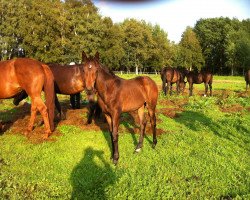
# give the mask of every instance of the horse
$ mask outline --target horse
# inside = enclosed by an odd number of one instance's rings
[[[169,88],[170,90],[170,95],[172,95],[172,86],[175,82],[176,84],[177,95],[178,94],[179,94],[181,90],[183,93],[186,83],[184,80],[185,77],[183,73],[179,70],[175,68],[169,67],[165,67],[161,70],[162,88],[162,89],[165,95],[168,94]],[[167,82],[167,87],[166,85]]]
[[[187,71],[186,74],[187,81],[189,84],[189,96],[192,96],[193,94],[193,84],[199,84],[204,83],[205,87],[205,92],[204,96],[207,96],[208,88],[209,85],[210,92],[210,96],[212,96],[212,90],[213,74],[207,71],[196,72],[192,71]]]
[[[84,91],[85,87],[84,83],[83,70],[83,65],[81,64],[71,65],[49,64],[48,65],[52,72],[54,76],[55,86],[55,90],[56,94],[59,94],[70,95],[70,100],[72,108],[80,108],[80,92]],[[99,110],[98,105],[95,104],[91,98],[90,101],[90,111],[88,119],[87,124],[90,124],[92,121],[93,115],[95,112],[99,115],[98,108]],[[14,99],[13,104],[18,105],[20,101],[24,99],[28,96],[26,92],[25,91],[21,91]],[[65,116],[62,111],[57,95],[55,95],[55,105],[59,113],[59,115],[61,119],[65,119]]]
[[[246,93],[248,90],[248,88],[250,84],[250,68],[245,74],[246,88]]]
[[[54,102],[55,98],[54,85],[54,78],[52,73],[49,67],[43,63],[36,60],[31,59],[27,58],[19,58],[0,62],[0,72],[1,76],[0,81],[0,99],[5,99],[12,98],[19,94],[23,89],[31,98],[31,115],[27,130],[26,135],[33,130],[35,118],[38,110],[40,112],[43,118],[45,126],[45,133],[42,138],[48,138],[54,129]],[[46,102],[44,103],[41,97],[41,93],[44,88]]]
[[[109,72],[102,67],[99,60],[99,53],[97,52],[93,58],[88,58],[84,52],[84,60],[84,77],[86,89],[88,91],[95,89],[97,93],[97,100],[102,110],[109,125],[109,129],[111,137],[112,147],[112,156],[113,162],[116,166],[119,158],[118,141],[118,136],[119,118],[122,112],[137,111],[139,116],[140,124],[140,135],[139,142],[134,152],[139,152],[142,148],[145,131],[146,123],[144,112],[145,107],[147,107],[151,123],[152,130],[153,134],[153,143],[152,147],[154,148],[157,144],[156,131],[156,120],[155,111],[157,103],[158,95],[158,89],[156,83],[150,78],[146,76],[140,76],[132,79],[126,80],[119,77]]]

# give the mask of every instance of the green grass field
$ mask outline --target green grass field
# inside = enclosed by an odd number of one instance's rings
[[[195,85],[194,97],[188,97],[188,95],[165,97],[160,93],[157,109],[157,128],[163,133],[158,138],[158,143],[155,149],[151,149],[152,135],[148,133],[145,138],[143,150],[137,154],[133,154],[139,135],[133,133],[133,126],[130,121],[122,120],[119,130],[120,134],[119,141],[120,158],[117,166],[113,165],[110,159],[110,152],[111,146],[109,133],[105,130],[91,127],[85,129],[79,126],[67,124],[57,126],[59,134],[51,135],[51,141],[45,141],[41,143],[34,143],[20,134],[14,133],[11,127],[0,136],[0,199],[132,199],[250,199],[250,101],[249,94],[244,93],[245,83],[243,77],[223,77],[215,76],[213,87],[215,96],[211,97],[204,97],[200,95],[205,90],[203,85]],[[12,100],[4,100],[0,105],[0,119],[4,122],[11,120],[20,110],[12,105]],[[160,85],[161,81],[158,74],[150,76]],[[82,113],[83,124],[86,119],[86,115]],[[123,75],[124,78],[131,78],[133,75]]]

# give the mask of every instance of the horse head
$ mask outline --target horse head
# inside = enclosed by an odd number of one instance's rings
[[[100,66],[99,61],[99,53],[97,52],[94,57],[95,58],[88,58],[85,53],[84,51],[82,54],[83,61],[83,65],[84,77],[86,89],[89,91],[92,91],[94,88],[95,83],[97,76],[98,70]]]

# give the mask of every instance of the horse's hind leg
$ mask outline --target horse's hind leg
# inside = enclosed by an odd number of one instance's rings
[[[65,120],[66,118],[63,112],[60,104],[58,98],[56,94],[55,95],[55,104],[56,108],[59,113],[60,119]]]
[[[193,83],[191,82],[189,82],[189,96],[192,96],[193,94]]]
[[[31,97],[32,102],[31,117],[28,129],[29,130],[33,128],[34,122],[36,115],[37,109],[40,112],[43,118],[44,123],[45,127],[45,133],[44,138],[48,138],[49,134],[51,134],[50,123],[49,124],[48,110],[46,106],[42,100],[40,96],[38,97]]]
[[[167,82],[166,91],[166,96],[169,92],[169,90],[171,86],[170,87],[171,83],[169,82]]]
[[[75,109],[76,108],[75,103],[75,95],[73,94],[74,95],[70,95],[70,102],[72,109]]]
[[[27,136],[29,132],[31,132],[33,130],[34,126],[35,119],[37,114],[37,108],[35,104],[34,100],[32,100],[31,110],[31,114],[30,119],[27,130],[24,135]]]
[[[153,133],[153,142],[152,146],[154,149],[157,143],[156,132],[156,119],[155,112],[155,108],[153,108],[149,106],[148,107],[148,111],[150,119],[152,131]]]
[[[210,96],[212,96],[212,83],[209,83],[210,92]]]
[[[75,97],[76,109],[80,109],[80,93],[76,93],[78,94],[75,94]]]
[[[178,80],[176,83],[176,88],[178,96],[180,92],[180,82]]]
[[[207,96],[208,88],[208,83],[204,83],[205,89],[205,95],[203,96]]]
[[[144,106],[142,106],[142,107],[138,109],[138,114],[140,122],[140,133],[139,142],[135,150],[135,152],[139,152],[141,149],[143,145],[143,141],[145,132],[146,123],[147,123],[145,119]]]

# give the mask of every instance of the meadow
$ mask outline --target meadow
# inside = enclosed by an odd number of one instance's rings
[[[29,116],[29,105],[24,103],[16,107],[12,104],[12,100],[3,100],[0,106],[0,119],[9,126],[0,136],[0,199],[143,199],[250,199],[250,93],[245,93],[245,83],[243,77],[229,77],[215,76],[213,85],[214,95],[210,97],[203,97],[204,84],[194,85],[194,96],[188,97],[188,85],[184,94],[179,96],[175,95],[166,97],[160,92],[157,108],[157,123],[158,143],[155,149],[151,149],[152,137],[148,121],[142,152],[133,154],[139,137],[139,133],[137,118],[133,119],[134,113],[124,113],[121,118],[119,141],[120,158],[117,166],[113,165],[110,159],[111,153],[111,145],[110,138],[106,123],[101,119],[96,120],[90,125],[85,125],[87,114],[86,101],[83,93],[82,106],[80,110],[69,110],[69,97],[60,95],[67,118],[64,122],[58,122],[57,129],[50,139],[44,141],[37,139],[43,127],[36,127],[30,137],[24,137],[22,132],[27,124]],[[161,89],[161,81],[159,75],[150,75],[156,82]],[[135,75],[123,75],[124,78],[131,78]],[[19,120],[14,116],[19,116]]]

